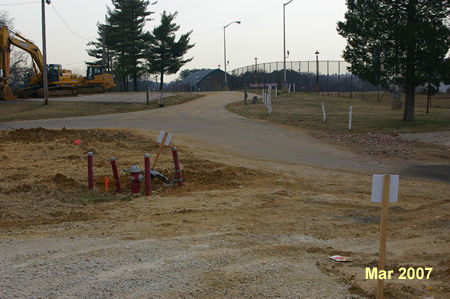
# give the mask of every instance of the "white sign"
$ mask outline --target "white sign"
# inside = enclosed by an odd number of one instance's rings
[[[164,137],[164,136],[166,133],[165,131],[161,131],[158,137],[157,142],[157,143],[161,143],[163,141]],[[172,137],[172,134],[171,133],[167,133],[167,135],[164,145],[167,146],[169,145]]]
[[[323,122],[326,123],[326,117],[325,106],[323,102],[322,101],[322,106],[323,118]]]
[[[348,129],[351,130],[352,124],[352,106],[350,106],[349,115],[349,120]]]
[[[384,179],[384,175],[380,175],[374,174],[372,180],[372,193],[371,202],[381,202],[382,200],[383,186]],[[389,201],[390,202],[397,202],[398,200],[399,177],[399,175],[390,175]]]
[[[271,86],[268,87],[267,99],[267,103],[268,113],[271,114],[272,112],[271,97]]]

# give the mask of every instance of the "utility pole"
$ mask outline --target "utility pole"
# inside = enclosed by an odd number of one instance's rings
[[[257,63],[258,58],[255,58],[255,91],[256,95],[258,91],[258,78]]]
[[[226,56],[226,31],[225,31],[227,27],[234,23],[239,24],[241,24],[241,21],[234,21],[230,23],[223,27],[224,46],[224,89],[225,91],[228,85],[227,78],[227,66],[228,62]]]
[[[291,0],[286,3],[283,4],[283,64],[284,74],[283,83],[286,87],[287,84],[286,71],[286,43],[285,24],[285,8],[288,4],[292,2],[294,0]]]
[[[50,4],[51,4],[51,0],[43,0],[41,1],[42,19],[42,32],[43,52],[43,74],[42,72],[43,79],[44,103],[44,105],[48,105],[48,88],[47,67],[47,61],[46,40],[46,32],[45,11],[45,3]]]
[[[316,58],[316,94],[319,95],[319,64],[318,55],[320,54],[319,51],[317,51],[315,52]]]

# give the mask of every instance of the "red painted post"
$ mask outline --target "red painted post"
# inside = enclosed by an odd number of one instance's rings
[[[120,180],[116,163],[116,161],[115,157],[111,157],[110,160],[113,173],[116,187],[116,192],[120,193],[121,191],[121,187]]]
[[[178,184],[178,186],[184,186],[181,169],[178,157],[177,148],[173,146],[172,150],[175,167],[175,173]]]
[[[88,186],[89,190],[93,190],[94,188],[94,180],[93,163],[93,154],[92,152],[88,152]]]
[[[151,195],[152,192],[151,187],[151,175],[150,160],[150,156],[148,153],[144,155],[145,165],[145,195],[147,196]]]

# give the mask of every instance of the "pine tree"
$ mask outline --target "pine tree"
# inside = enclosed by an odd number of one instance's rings
[[[343,55],[344,59],[350,63],[352,73],[376,85],[398,84],[405,89],[406,95],[403,117],[403,121],[414,121],[415,87],[428,82],[439,82],[442,68],[450,45],[450,30],[447,17],[450,10],[450,2],[439,0],[347,0],[348,11],[345,16],[345,22],[338,22],[338,33],[348,40]]]
[[[189,44],[192,31],[181,35],[177,42],[175,34],[181,27],[173,22],[177,15],[177,12],[171,14],[164,11],[161,17],[161,24],[152,31],[152,35],[147,50],[147,62],[148,72],[152,74],[159,74],[160,78],[160,90],[162,93],[165,74],[174,74],[178,72],[181,67],[194,58],[184,59],[184,56],[188,50],[195,46],[193,44]],[[162,97],[160,97],[160,106],[163,106],[162,101]]]
[[[86,45],[92,48],[87,49],[87,54],[92,57],[96,59],[95,61],[88,63],[91,64],[102,65],[107,72],[112,72],[112,64],[113,52],[110,48],[108,40],[106,34],[106,27],[109,25],[105,24],[97,23],[97,29],[98,38],[94,41],[87,42],[89,43]]]
[[[106,36],[108,41],[109,48],[115,52],[114,67],[116,72],[119,76],[124,89],[128,91],[128,80],[130,77],[133,81],[134,90],[137,91],[137,83],[138,79],[143,72],[143,68],[142,64],[146,48],[150,37],[149,33],[144,31],[144,27],[148,18],[153,12],[146,10],[152,4],[147,0],[112,0],[113,8],[108,8],[108,12],[106,26],[104,27]]]

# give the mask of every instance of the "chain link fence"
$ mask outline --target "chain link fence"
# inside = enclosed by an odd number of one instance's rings
[[[353,75],[348,70],[349,64],[344,61],[338,61],[321,60],[317,61],[286,61],[286,82],[291,85],[291,91],[311,93],[313,92],[326,93],[349,93],[381,90],[381,88],[364,81]],[[267,87],[269,84],[281,86],[284,80],[284,62],[272,62],[268,63],[258,63],[235,69],[231,72],[230,89],[242,89],[245,87]]]

